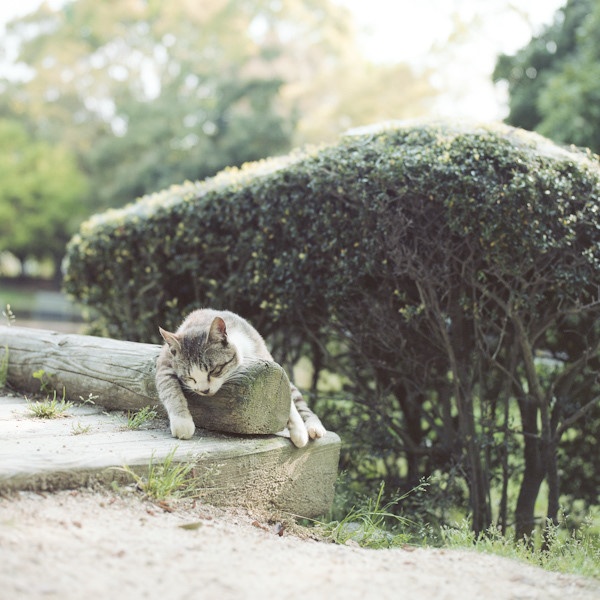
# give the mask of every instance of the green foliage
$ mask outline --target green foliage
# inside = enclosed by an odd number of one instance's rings
[[[0,143],[5,151],[0,159],[0,251],[7,249],[19,258],[52,259],[57,278],[65,244],[79,223],[97,210],[122,206],[132,199],[182,181],[203,179],[226,167],[286,152],[295,144],[334,138],[349,127],[385,119],[425,115],[427,101],[435,95],[427,73],[416,74],[406,65],[374,65],[361,56],[348,10],[331,1],[211,0],[210,6],[186,1],[102,4],[92,0],[77,0],[55,9],[46,4],[9,24],[2,40],[5,47],[13,48],[18,69],[5,69],[7,73],[27,73],[23,78],[0,74]]]
[[[432,488],[429,482],[423,482],[409,493],[394,498],[384,505],[384,486],[382,482],[374,500],[368,497],[355,505],[336,521],[319,521],[314,524],[319,534],[336,543],[377,549],[404,546],[456,549],[486,553],[513,559],[541,567],[546,570],[600,579],[600,537],[592,514],[574,530],[566,526],[570,519],[564,518],[559,526],[549,522],[544,535],[533,539],[515,538],[513,529],[506,536],[499,528],[492,526],[478,534],[474,532],[468,519],[439,526],[426,519],[416,517],[407,500],[415,497],[417,502],[426,504],[437,503],[430,495]],[[400,509],[402,515],[411,514],[411,519],[397,514]],[[348,490],[342,485],[342,494]],[[341,491],[336,485],[336,495]]]
[[[323,139],[355,125],[380,119],[424,114],[424,100],[434,95],[426,74],[417,77],[409,67],[377,67],[361,57],[348,11],[335,2],[294,0],[275,3],[262,0],[212,0],[209,6],[178,0],[137,4],[127,2],[106,6],[93,0],[77,0],[58,10],[43,4],[37,11],[9,24],[6,42],[19,51],[15,61],[28,68],[28,77],[18,81],[0,78],[0,112],[22,122],[39,140],[66,145],[76,156],[90,183],[89,194],[79,194],[87,214],[99,207],[120,206],[135,197],[186,180],[202,179],[228,166],[287,152],[298,137]]]
[[[491,484],[503,489],[499,521],[505,529],[508,519],[507,481],[520,478],[522,485],[515,510],[524,533],[534,522],[533,509],[543,478],[550,480],[551,518],[558,509],[557,450],[564,435],[597,405],[600,394],[596,380],[599,338],[597,294],[600,269],[600,173],[596,156],[562,148],[539,136],[504,126],[462,126],[429,122],[347,136],[336,144],[226,171],[207,181],[176,186],[88,220],[68,246],[65,289],[101,314],[98,329],[116,337],[158,343],[158,326],[175,327],[192,308],[209,305],[235,310],[246,317],[271,340],[279,363],[294,363],[301,354],[310,357],[314,371],[315,405],[330,427],[343,433],[346,443],[341,463],[362,485],[385,479],[388,489],[410,489],[432,473],[454,473],[462,480],[476,531],[485,530],[492,520]],[[561,368],[541,369],[540,356],[549,356]],[[325,373],[336,374],[338,390],[323,384]]]
[[[32,377],[40,382],[40,391],[43,393],[50,393],[52,390],[52,381],[53,373],[47,373],[44,369],[40,369],[32,372]]]
[[[213,174],[231,164],[235,165],[261,158],[268,153],[276,154],[287,151],[290,145],[291,126],[274,106],[280,82],[237,79],[221,82],[222,74],[212,73],[196,85],[209,86],[220,100],[216,106],[214,96],[199,100],[196,89],[182,94],[182,81],[166,82],[159,97],[143,104],[134,98],[125,99],[120,108],[128,126],[126,136],[105,136],[88,155],[97,177],[107,182],[97,193],[101,206],[120,206],[132,198],[167,186],[174,182],[202,178]],[[169,120],[163,117],[169,113]]]
[[[496,81],[502,80],[508,82],[510,97],[510,112],[507,120],[510,124],[537,131],[557,141],[591,148],[596,152],[600,151],[600,43],[598,33],[600,29],[600,2],[596,0],[569,0],[557,14],[553,24],[549,26],[513,56],[501,56],[498,60],[494,75]]]
[[[20,123],[14,120],[0,119],[0,145],[3,149],[0,160],[0,251],[8,250],[23,261],[27,258],[45,259],[50,258],[57,269],[64,252],[64,246],[86,214],[81,204],[81,197],[86,194],[87,182],[79,171],[72,153],[63,146],[34,140]]]
[[[126,208],[97,215],[85,223],[69,245],[65,288],[81,302],[99,308],[111,334],[158,341],[157,323],[172,325],[192,306],[208,302],[245,308],[245,313],[282,320],[302,308],[302,314],[338,313],[349,288],[375,277],[394,280],[394,264],[403,258],[395,255],[400,225],[412,214],[431,217],[428,233],[449,233],[447,245],[471,240],[484,261],[500,265],[505,272],[531,269],[538,257],[553,255],[573,246],[597,218],[597,167],[586,156],[555,149],[538,138],[511,129],[462,131],[448,127],[426,126],[387,131],[382,134],[348,137],[336,145],[321,150],[258,163],[240,170],[228,169],[213,179],[176,186],[144,198]],[[598,257],[592,241],[582,238],[579,252],[583,260],[578,269],[557,268],[557,283],[574,286],[593,276]],[[390,289],[392,300],[409,321],[419,316],[419,302],[406,302],[404,289]],[[438,259],[440,272],[446,267],[443,257],[446,247],[437,238],[429,242]],[[413,234],[415,244],[429,244]]]
[[[569,483],[568,495],[561,499],[562,505],[571,516],[576,512],[584,513],[587,507],[597,504],[600,487],[600,452],[598,452],[598,445],[600,438],[600,406],[596,406],[582,421],[579,426],[566,435],[559,452],[559,467],[565,478]]]

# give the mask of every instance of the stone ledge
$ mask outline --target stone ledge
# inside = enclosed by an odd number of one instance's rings
[[[29,417],[25,399],[0,395],[0,491],[72,489],[96,481],[105,483],[115,481],[123,483],[129,478],[119,467],[127,466],[143,475],[151,461],[156,464],[173,452],[175,461],[193,461],[202,486],[201,500],[219,506],[243,506],[282,510],[299,516],[312,517],[327,513],[333,499],[340,449],[340,438],[331,432],[320,440],[312,441],[304,448],[298,449],[285,437],[276,435],[252,436],[227,435],[199,430],[190,441],[178,441],[171,437],[165,420],[161,419],[150,428],[130,431],[125,428],[125,417],[116,413],[106,414],[98,407],[86,405],[71,407],[67,417],[50,420]]]

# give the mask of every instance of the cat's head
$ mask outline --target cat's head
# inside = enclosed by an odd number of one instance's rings
[[[169,332],[159,328],[161,335],[169,347],[173,367],[182,385],[197,394],[209,396],[215,394],[233,373],[240,364],[239,355],[234,345],[229,343],[225,323],[222,318],[216,317],[209,328],[194,328],[178,334]]]

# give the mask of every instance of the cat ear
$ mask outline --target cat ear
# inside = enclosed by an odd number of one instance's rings
[[[173,333],[166,331],[159,327],[159,331],[161,335],[165,341],[170,347],[172,352],[175,354],[176,352],[181,350],[181,344],[179,338]]]
[[[226,325],[224,321],[221,317],[215,317],[212,323],[210,328],[209,337],[212,341],[225,342],[227,341],[227,336]]]

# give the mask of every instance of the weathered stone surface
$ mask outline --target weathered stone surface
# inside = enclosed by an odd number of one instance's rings
[[[284,436],[241,436],[213,433],[199,429],[190,441],[178,441],[171,438],[165,419],[159,419],[148,428],[140,430],[126,430],[126,418],[120,413],[105,413],[100,407],[89,405],[76,405],[69,409],[66,417],[50,420],[30,416],[25,398],[0,395],[0,492],[12,490],[52,490],[73,488],[93,482],[130,481],[130,477],[121,468],[126,466],[143,476],[147,472],[149,463],[158,464],[174,451],[174,461],[192,461],[202,501],[223,506],[231,505],[279,509],[293,514],[310,517],[324,514],[329,508],[333,499],[340,449],[340,438],[332,432],[299,450]]]

